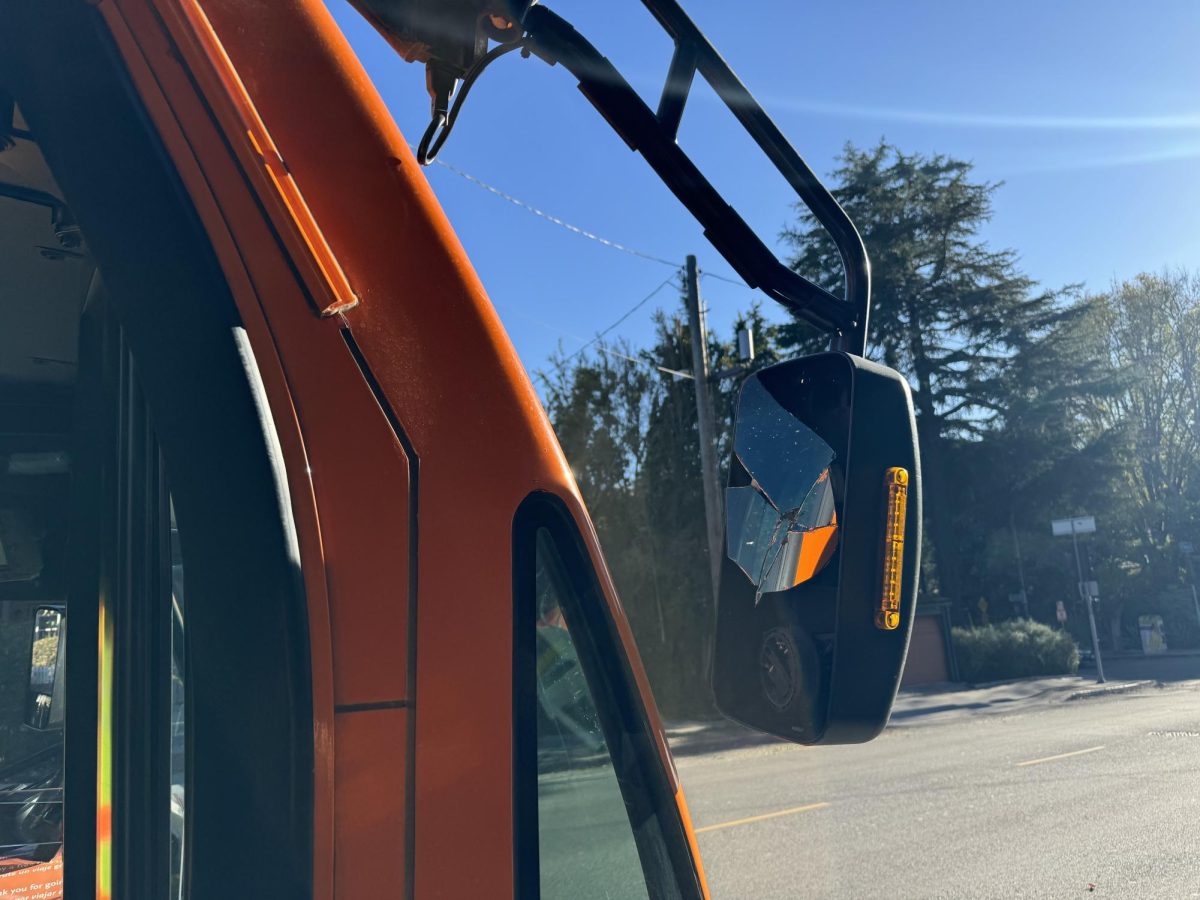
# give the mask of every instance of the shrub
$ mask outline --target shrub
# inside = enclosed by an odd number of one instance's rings
[[[1033,620],[1013,619],[1000,624],[973,628],[953,628],[952,633],[961,677],[966,681],[975,683],[1022,677],[1069,674],[1077,673],[1080,659],[1078,648],[1069,634]]]

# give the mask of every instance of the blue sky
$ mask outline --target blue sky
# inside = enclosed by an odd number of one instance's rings
[[[1078,281],[1099,290],[1113,279],[1168,266],[1200,267],[1200,22],[1200,5],[1190,0],[968,3],[945,0],[844,0],[821,2],[684,0],[687,9],[815,171],[827,175],[846,141],[868,146],[883,137],[910,152],[940,152],[974,162],[978,178],[1004,182],[983,235],[992,246],[1016,248],[1026,272],[1049,287]],[[641,158],[630,152],[579,94],[568,72],[513,54],[494,65],[478,82],[441,157],[458,169],[588,231],[660,258],[680,261],[693,252],[707,271],[729,276],[729,268]],[[672,273],[670,268],[583,238],[519,208],[436,164],[427,175],[479,272],[527,368],[535,373],[559,344],[569,353],[610,325]],[[679,142],[770,245],[792,216],[788,189],[705,87],[697,86],[686,112]],[[637,0],[608,3],[549,0],[548,5],[573,23],[655,104],[669,60],[671,45]],[[342,0],[328,2],[406,136],[414,143],[429,120],[422,68],[403,63]],[[702,284],[712,327],[722,330],[760,294],[709,277]],[[650,340],[652,310],[678,302],[668,287],[611,333],[639,345]]]

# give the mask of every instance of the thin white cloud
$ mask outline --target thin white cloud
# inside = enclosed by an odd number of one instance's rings
[[[903,109],[830,103],[783,97],[773,97],[762,102],[766,109],[808,113],[832,117],[968,128],[1075,131],[1082,130],[1105,131],[1200,131],[1200,112],[1140,116],[1120,115],[1098,116],[1078,116],[966,113],[947,111]]]
[[[1200,141],[1123,154],[1101,155],[1083,155],[1054,160],[1034,161],[1027,164],[1018,164],[1012,167],[1003,167],[1005,176],[1048,173],[1138,166],[1200,158]]]

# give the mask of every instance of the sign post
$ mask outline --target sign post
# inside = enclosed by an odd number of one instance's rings
[[[1200,621],[1200,600],[1197,596],[1196,578],[1193,560],[1194,546],[1192,542],[1186,541],[1180,541],[1180,548],[1184,555],[1188,565],[1190,580],[1190,585],[1198,621]]]
[[[1094,533],[1096,529],[1094,516],[1078,516],[1067,519],[1057,519],[1052,521],[1052,535],[1057,536],[1064,536],[1068,534],[1072,537],[1072,541],[1077,571],[1077,588],[1087,610],[1094,656],[1097,672],[1097,684],[1105,682],[1093,604],[1099,590],[1091,589],[1095,582],[1084,582],[1078,543],[1078,534]]]

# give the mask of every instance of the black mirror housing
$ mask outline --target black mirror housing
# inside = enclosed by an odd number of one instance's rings
[[[858,743],[872,739],[886,726],[899,684],[915,613],[922,519],[920,463],[911,393],[904,378],[894,370],[845,353],[829,352],[775,365],[752,375],[743,386],[739,402],[726,503],[727,552],[722,568],[714,662],[714,689],[718,707],[725,716],[786,740],[804,744]]]

